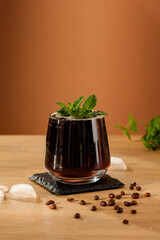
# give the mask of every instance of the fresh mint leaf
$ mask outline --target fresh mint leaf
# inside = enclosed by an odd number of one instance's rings
[[[71,109],[72,109],[73,106],[72,105],[69,101],[68,104],[68,108]]]
[[[129,114],[129,118],[130,130],[133,132],[137,132],[137,126],[136,122],[133,118],[131,113]]]
[[[63,108],[68,112],[69,112],[69,109],[64,103],[58,102],[55,103],[57,104]]]
[[[123,132],[123,134],[127,136],[129,139],[130,141],[131,139],[131,137],[127,129],[124,129]]]
[[[146,128],[146,133],[142,138],[142,140],[145,146],[150,149],[155,150],[160,149],[160,116],[158,116],[154,118],[150,121],[150,125]]]
[[[115,125],[115,127],[119,129],[126,130],[126,128],[118,125]]]
[[[72,108],[71,111],[71,116],[75,117],[76,116],[80,116],[82,112],[81,108],[79,107],[75,108]]]
[[[126,128],[122,126],[115,125],[116,128],[123,130],[123,134],[127,136],[128,136],[129,140],[131,140],[131,137],[127,129],[128,128]]]
[[[96,106],[97,100],[96,96],[94,95],[90,95],[92,96],[89,96],[86,100],[83,105],[83,109],[88,111],[92,111],[95,106]]]
[[[67,117],[69,117],[71,115],[67,112],[69,111],[67,111],[63,108],[62,108],[58,110],[57,109],[57,113],[62,116]]]
[[[92,112],[93,116],[107,115],[109,114],[102,111],[94,111]]]
[[[160,116],[159,115],[155,117],[155,118],[151,120],[150,125],[151,126],[152,124],[152,126],[156,131],[160,131]]]
[[[79,107],[84,99],[84,96],[79,97],[77,100],[76,99],[73,103],[73,108],[75,108]]]

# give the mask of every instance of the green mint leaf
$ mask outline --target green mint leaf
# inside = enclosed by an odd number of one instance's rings
[[[94,95],[90,95],[92,96],[89,96],[86,100],[83,105],[83,109],[88,111],[92,111],[95,106],[96,106],[97,100],[96,96]]]
[[[69,101],[68,104],[69,109],[72,109],[73,106],[72,105]]]
[[[62,116],[67,117],[69,117],[71,115],[67,112],[69,111],[67,111],[63,108],[62,108],[58,110],[57,109],[57,113]]]
[[[79,107],[84,99],[84,96],[79,97],[77,100],[76,99],[73,103],[73,108],[75,108]]]
[[[159,115],[155,117],[155,118],[151,120],[150,125],[152,127],[158,131],[160,131],[160,116]]]
[[[67,108],[67,107],[64,103],[58,102],[55,103],[63,108]]]
[[[126,130],[126,128],[118,125],[115,125],[115,127],[119,129]]]
[[[123,132],[123,134],[127,136],[129,139],[130,141],[131,139],[131,137],[127,129],[124,129]]]
[[[92,114],[94,116],[107,115],[109,114],[102,111],[93,111]]]
[[[123,130],[123,134],[127,136],[129,139],[130,141],[131,139],[131,137],[127,129],[127,128],[121,126],[115,125],[116,128]]]
[[[142,140],[142,141],[147,148],[150,149],[155,150],[160,149],[160,133],[158,137],[157,135],[157,139],[155,138],[147,139],[147,134],[146,134],[141,138]]]
[[[129,118],[130,130],[133,132],[137,132],[137,126],[136,122],[133,118],[130,112]]]
[[[56,104],[57,104],[63,108],[69,113],[69,109],[65,104],[60,102],[56,102]]]
[[[142,140],[145,146],[149,149],[155,150],[160,149],[160,116],[158,116],[154,118],[150,121],[150,125],[146,128],[146,133],[142,138]]]

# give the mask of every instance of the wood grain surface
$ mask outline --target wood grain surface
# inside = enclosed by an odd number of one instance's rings
[[[128,167],[128,171],[107,171],[110,175],[117,178],[126,184],[123,190],[127,193],[122,199],[116,200],[116,203],[124,208],[124,212],[118,215],[111,206],[101,207],[99,203],[102,200],[108,200],[108,194],[111,192],[117,194],[123,189],[110,190],[95,192],[78,194],[67,196],[55,196],[38,185],[30,181],[28,177],[35,173],[44,172],[43,164],[43,160],[45,144],[45,136],[0,136],[0,185],[11,186],[17,183],[27,183],[32,185],[40,198],[36,201],[28,201],[5,199],[7,200],[0,200],[0,240],[9,239],[17,240],[22,239],[52,239],[56,240],[105,239],[135,239],[150,239],[148,240],[160,239],[160,151],[150,151],[146,149],[140,141],[135,141],[140,138],[136,135],[133,142],[122,136],[110,136],[109,139],[111,155],[117,157],[123,158]],[[128,185],[135,180],[142,188],[140,192],[140,199],[138,199],[138,205],[133,207],[123,207],[124,200],[131,200],[130,194],[134,191],[128,189]],[[57,210],[52,210],[44,204],[48,199],[53,199],[57,205]],[[90,211],[90,207],[93,203],[99,209],[94,212]],[[77,201],[83,199],[88,203],[82,207]],[[81,219],[74,219],[73,216],[78,211],[81,215]],[[145,198],[143,194],[148,191],[153,195],[149,198]],[[66,197],[75,197],[75,202],[68,202]],[[123,219],[129,219],[129,225],[121,224]],[[130,209],[136,209],[138,213],[134,215],[130,214]],[[100,200],[95,201],[93,198],[96,193],[100,196]]]

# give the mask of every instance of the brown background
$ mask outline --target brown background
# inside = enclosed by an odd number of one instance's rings
[[[0,90],[0,134],[41,134],[46,132],[49,113],[57,110],[56,101],[71,101],[82,95],[86,96],[95,93],[98,99],[97,109],[103,110],[109,113],[107,120],[107,126],[109,133],[120,133],[113,124],[125,124],[130,110],[136,119],[147,122],[153,117],[160,113],[160,0],[136,0],[132,1],[126,0],[0,0],[0,79],[1,83]]]

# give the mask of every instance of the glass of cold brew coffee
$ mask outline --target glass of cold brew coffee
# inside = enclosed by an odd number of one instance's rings
[[[63,183],[75,185],[86,184],[92,183],[98,181],[105,173],[110,165],[110,157],[108,141],[106,128],[104,116],[98,116],[93,118],[83,119],[76,119],[69,117],[64,117],[56,115],[56,113],[52,113],[49,117],[48,129],[46,139],[46,148],[45,152],[44,165],[47,172],[57,181]]]

